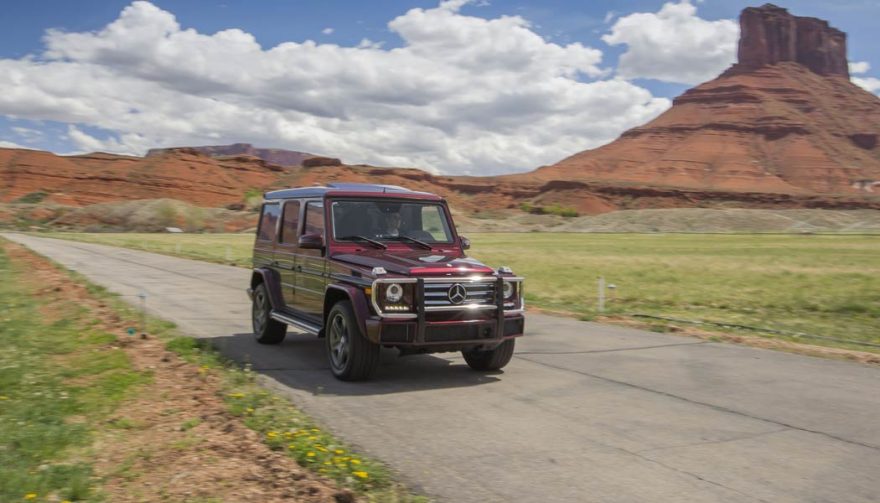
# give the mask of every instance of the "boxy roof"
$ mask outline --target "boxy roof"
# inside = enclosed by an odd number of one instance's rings
[[[374,197],[380,195],[386,195],[390,197],[402,197],[409,198],[439,200],[439,196],[430,193],[413,191],[399,186],[374,184],[350,183],[332,183],[325,186],[302,187],[277,190],[265,193],[264,198],[268,200],[295,198],[316,198],[328,195],[343,196],[355,196],[359,195]]]

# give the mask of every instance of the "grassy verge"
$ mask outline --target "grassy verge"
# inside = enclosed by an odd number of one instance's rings
[[[123,333],[126,325],[136,326],[139,313],[99,286],[92,285],[74,272],[54,270],[62,279],[86,285],[86,293],[102,307],[100,314],[89,308],[90,302],[59,301],[55,292],[67,290],[60,280],[48,284],[33,279],[33,265],[10,259],[0,239],[0,334],[0,464],[0,501],[101,501],[103,479],[95,473],[95,439],[111,440],[122,432],[125,436],[137,435],[144,427],[139,419],[114,414],[122,403],[130,404],[155,377],[152,371],[137,371],[118,343],[118,338],[104,323],[106,317],[114,318],[113,332]],[[357,453],[288,402],[257,385],[249,368],[239,368],[196,340],[177,336],[173,324],[147,317],[147,333],[165,342],[165,347],[193,365],[207,382],[215,383],[226,410],[259,435],[265,445],[296,460],[299,465],[352,491],[363,500],[389,502],[427,501],[396,483],[385,465]],[[140,450],[106,477],[138,478],[139,474],[131,466],[138,456],[147,456]],[[201,440],[190,434],[173,447],[182,452],[195,447]],[[181,423],[181,431],[198,430],[201,420],[198,415]]]
[[[426,501],[428,499],[410,494],[401,486],[394,482],[392,475],[382,463],[359,454],[284,399],[266,390],[254,382],[255,375],[248,367],[240,368],[224,359],[214,351],[197,340],[189,337],[178,337],[169,341],[168,348],[206,371],[218,371],[224,375],[224,400],[233,414],[242,418],[245,425],[261,434],[264,441],[274,450],[283,452],[295,459],[299,464],[354,490],[371,501],[396,502],[409,502]]]
[[[0,501],[74,501],[100,498],[100,492],[89,460],[95,425],[105,420],[118,404],[150,379],[150,374],[135,371],[124,353],[108,345],[117,338],[101,329],[87,310],[72,303],[49,303],[42,294],[45,288],[30,279],[23,264],[11,261],[0,244],[0,366]]]
[[[813,235],[576,234],[530,233],[526,234],[472,234],[472,255],[491,265],[508,265],[527,278],[525,290],[529,306],[572,314],[587,320],[597,318],[597,277],[602,276],[617,288],[608,293],[606,316],[627,318],[634,313],[745,325],[817,335],[880,344],[880,236]],[[55,234],[50,236],[128,247],[216,262],[249,266],[253,236],[242,234],[201,235],[135,234]],[[808,339],[808,343],[855,349],[872,350],[850,344]],[[661,320],[650,323],[658,330],[666,330],[669,324]],[[766,333],[761,335],[784,339],[799,339]],[[715,331],[710,325],[701,329]],[[730,329],[717,329],[726,334]]]

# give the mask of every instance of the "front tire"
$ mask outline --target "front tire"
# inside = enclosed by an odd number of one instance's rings
[[[492,350],[480,350],[462,351],[462,355],[467,363],[473,370],[484,371],[499,370],[508,364],[513,356],[515,345],[515,339],[508,339]]]
[[[268,345],[281,343],[284,339],[286,334],[286,324],[271,319],[270,315],[272,310],[267,288],[264,283],[260,283],[255,289],[253,294],[252,315],[252,324],[255,337],[258,343]]]
[[[326,334],[325,339],[328,358],[333,375],[337,378],[344,381],[357,381],[369,379],[373,374],[378,366],[380,354],[380,346],[369,341],[362,333],[349,301],[340,301],[335,304],[329,313],[325,330]]]

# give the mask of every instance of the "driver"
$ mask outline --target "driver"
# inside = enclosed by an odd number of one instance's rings
[[[385,229],[384,234],[390,236],[396,237],[400,235],[400,231],[401,217],[399,212],[390,212],[385,215]]]

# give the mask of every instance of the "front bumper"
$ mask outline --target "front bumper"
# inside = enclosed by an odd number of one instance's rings
[[[402,321],[373,318],[366,320],[366,326],[369,339],[380,344],[409,347],[453,346],[457,347],[480,346],[493,347],[506,340],[523,335],[525,322],[523,314],[505,315],[500,322],[495,317],[474,320],[432,321],[417,320],[413,321]]]

